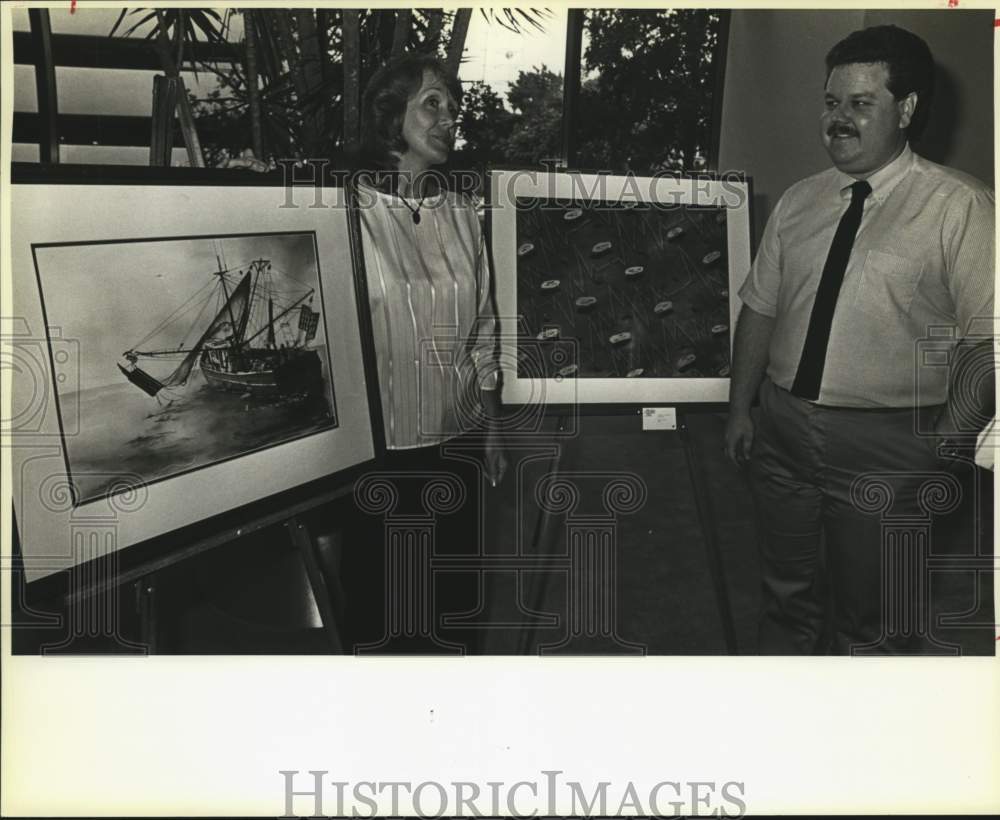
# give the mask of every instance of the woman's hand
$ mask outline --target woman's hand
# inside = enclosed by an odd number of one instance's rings
[[[484,447],[486,467],[486,474],[492,487],[497,487],[502,481],[507,468],[507,460],[502,441],[502,437],[499,431],[491,428],[487,433]]]
[[[507,469],[507,461],[502,442],[500,428],[502,417],[502,407],[500,401],[499,389],[480,389],[480,400],[486,422],[486,435],[484,450],[486,475],[492,486],[496,488],[501,482]]]

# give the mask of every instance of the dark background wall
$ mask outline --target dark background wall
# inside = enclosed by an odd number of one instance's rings
[[[915,149],[928,158],[972,174],[994,185],[993,74],[994,11],[944,9],[937,11],[788,11],[754,10],[732,12],[725,81],[719,170],[742,170],[754,177],[754,232],[757,239],[778,197],[792,182],[828,167],[829,162],[820,142],[818,121],[822,108],[825,54],[837,41],[856,29],[892,22],[925,38],[937,63],[935,98],[927,131]]]

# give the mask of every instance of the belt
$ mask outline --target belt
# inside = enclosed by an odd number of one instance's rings
[[[862,406],[834,405],[824,404],[807,400],[796,396],[786,389],[775,384],[771,381],[773,387],[799,401],[824,410],[869,413],[896,413],[922,411],[943,408],[945,403],[916,406],[894,406],[890,407],[878,406],[874,407]]]

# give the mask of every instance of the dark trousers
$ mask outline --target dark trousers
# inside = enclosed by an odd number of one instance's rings
[[[479,564],[484,523],[481,446],[470,438],[460,437],[438,446],[388,451],[383,462],[357,481],[353,508],[346,523],[342,570],[346,607],[345,617],[350,651],[398,653],[476,653],[480,647],[481,632],[476,627],[476,611],[481,605],[481,574],[475,570]]]
[[[829,650],[840,655],[885,638],[882,610],[883,582],[883,515],[918,514],[918,490],[929,475],[942,469],[929,438],[916,435],[914,430],[927,428],[941,408],[937,406],[914,409],[872,410],[823,407],[797,398],[765,379],[761,391],[750,471],[761,531],[762,606],[759,627],[760,654],[810,654]],[[832,647],[822,645],[828,617],[832,627]],[[906,646],[885,645],[888,650],[906,652]]]

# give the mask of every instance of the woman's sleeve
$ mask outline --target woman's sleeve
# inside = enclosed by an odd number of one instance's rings
[[[472,335],[473,339],[471,355],[477,378],[480,390],[496,390],[498,383],[498,364],[496,334],[498,326],[491,283],[491,272],[485,238],[474,207],[470,207],[474,226],[473,235],[478,246],[476,270],[478,306],[476,324]]]

